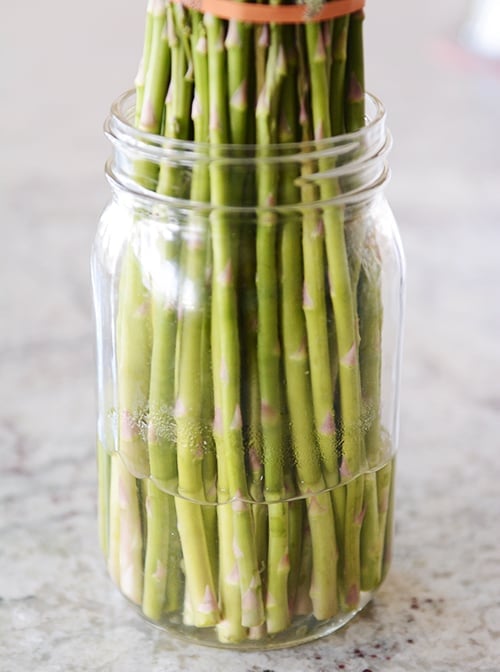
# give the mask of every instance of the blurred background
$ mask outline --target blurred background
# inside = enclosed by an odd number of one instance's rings
[[[412,591],[445,600],[446,631],[434,612],[419,620],[413,659],[399,649],[400,664],[385,670],[416,670],[411,660],[424,662],[420,669],[451,670],[458,640],[464,648],[460,670],[495,670],[487,661],[499,660],[500,604],[488,587],[499,584],[498,543],[500,460],[500,299],[500,31],[499,0],[420,0],[416,2],[368,0],[366,10],[366,86],[384,101],[394,141],[389,197],[400,225],[407,258],[408,280],[402,398],[398,525],[394,569],[379,599],[379,612],[392,624],[404,622]],[[29,591],[39,596],[39,613],[17,621],[0,606],[0,630],[16,629],[16,650],[5,649],[21,669],[98,669],[89,662],[64,666],[64,636],[54,654],[63,667],[31,666],[33,652],[41,645],[43,628],[69,633],[62,616],[75,608],[75,572],[87,582],[94,602],[80,605],[83,620],[109,628],[92,581],[100,569],[95,524],[93,328],[89,271],[90,248],[98,218],[109,196],[103,170],[109,150],[101,128],[111,102],[133,83],[141,49],[146,0],[69,3],[60,0],[3,2],[0,7],[0,218],[3,241],[0,250],[0,523],[1,549],[0,596],[12,600]],[[464,605],[474,605],[472,626],[463,625]],[[95,633],[90,625],[82,636],[94,642]],[[60,579],[56,590],[52,584],[55,571]],[[39,556],[35,572],[29,562]],[[479,623],[476,606],[485,612]],[[486,582],[477,590],[478,575]],[[384,636],[391,636],[382,620]]]

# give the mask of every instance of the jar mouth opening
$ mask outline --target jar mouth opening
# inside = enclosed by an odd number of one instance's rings
[[[126,91],[114,102],[105,124],[105,132],[113,147],[113,155],[106,165],[106,173],[114,192],[126,192],[143,201],[145,206],[151,201],[188,210],[210,207],[243,213],[258,209],[278,211],[295,207],[302,211],[318,206],[319,200],[302,199],[303,188],[320,187],[320,201],[324,206],[360,203],[367,200],[384,186],[389,174],[386,158],[392,144],[390,135],[387,130],[385,109],[380,100],[371,94],[365,95],[366,125],[356,131],[313,141],[270,144],[221,144],[173,139],[143,131],[135,127],[135,91]],[[218,175],[219,184],[236,179],[247,186],[258,180],[259,171],[267,166],[271,167],[277,176],[292,176],[295,203],[281,203],[271,196],[256,204],[255,197],[232,194],[227,188],[223,203],[214,203],[209,194],[195,198],[188,188],[196,171],[208,171],[209,175]],[[167,176],[176,170],[178,183],[169,193],[160,184],[161,175]],[[328,183],[336,187],[323,191],[320,186]]]
[[[235,159],[239,163],[263,159],[268,161],[274,158],[281,161],[298,153],[312,155],[334,150],[336,155],[351,154],[363,146],[370,147],[381,136],[385,136],[386,111],[382,102],[372,93],[365,93],[365,124],[360,130],[323,138],[305,141],[263,144],[253,144],[215,143],[176,139],[142,130],[134,126],[136,93],[133,89],[126,91],[113,102],[104,129],[111,142],[118,141],[134,147],[143,149],[148,158],[159,160],[165,152],[180,152],[198,159],[203,157],[214,158]]]

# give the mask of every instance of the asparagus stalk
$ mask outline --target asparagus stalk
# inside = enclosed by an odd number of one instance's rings
[[[214,363],[214,376],[221,376],[221,406],[214,411],[219,414],[224,436],[224,456],[234,517],[234,538],[235,554],[237,558],[242,599],[242,625],[249,627],[261,625],[264,619],[261,578],[258,567],[251,508],[250,509],[243,446],[240,389],[240,368],[238,314],[236,296],[237,261],[232,242],[232,228],[227,215],[219,209],[227,203],[225,184],[228,172],[215,160],[210,164],[211,202],[215,207],[211,214],[213,267],[212,294],[212,319],[218,328],[216,338],[220,339],[219,357]],[[217,145],[228,141],[226,62],[224,50],[224,29],[223,22],[210,15],[205,15],[204,19],[207,32],[208,49],[210,115],[210,141],[214,148],[214,160],[217,156]]]
[[[218,529],[220,556],[219,569],[219,599],[221,610],[221,620],[217,627],[219,642],[237,642],[246,638],[248,630],[242,624],[242,604],[238,561],[234,551],[234,530],[232,505],[230,499],[230,486],[224,454],[225,449],[221,413],[217,410],[214,421],[213,433],[217,448],[218,495]],[[212,351],[214,370],[221,360],[220,343],[216,323],[212,320]],[[222,408],[223,398],[222,381],[220,376],[213,376],[214,403],[216,409]]]
[[[123,594],[136,604],[141,604],[143,584],[143,538],[137,480],[129,471],[119,456],[112,462],[116,471],[117,499],[119,507],[119,539],[118,543],[119,559],[119,584]]]
[[[335,19],[334,24],[332,51],[332,67],[330,76],[331,88],[331,93],[330,97],[331,103],[332,132],[335,136],[345,132],[344,94],[346,65],[347,57],[348,32],[350,19],[349,14]]]
[[[327,293],[325,289],[325,271],[324,224],[317,210],[310,207],[305,209],[302,218],[302,238],[304,273],[303,300],[303,309],[305,315],[308,341],[314,345],[309,354],[315,425],[327,486],[332,487],[338,483],[338,472],[335,445],[336,425],[334,413],[334,379],[331,374],[331,368],[328,364],[337,354],[331,353],[328,332],[329,326],[327,316]],[[311,118],[307,113],[308,100],[307,95],[310,85],[304,53],[300,53],[300,84],[299,88],[302,132],[301,140],[307,142],[312,140]],[[304,162],[302,169],[301,192],[301,203],[312,204],[318,199],[318,188],[311,182],[310,177],[314,171],[313,162]],[[323,58],[320,52],[317,58]]]
[[[177,519],[194,626],[203,627],[215,625],[219,619],[215,588],[214,567],[210,560],[213,556],[211,540],[207,539],[204,516],[201,506],[186,500],[204,501],[206,496],[203,472],[203,434],[202,413],[203,395],[200,379],[203,357],[205,309],[206,232],[197,230],[198,220],[190,220],[180,254],[182,269],[182,284],[178,304],[180,311],[175,344],[170,344],[171,351],[176,347],[176,355],[169,358],[176,366],[175,410],[178,486],[180,497],[176,498]],[[167,9],[169,46],[172,54],[172,74],[166,99],[165,134],[170,138],[187,139],[190,133],[189,118],[192,101],[192,64],[185,10],[180,6],[169,5]],[[181,196],[184,186],[177,171],[165,163],[161,169],[157,191],[170,195]],[[195,201],[203,201],[208,190],[207,177],[201,165],[193,175],[191,197]]]
[[[111,468],[111,455],[100,440],[98,441],[97,448],[98,484],[98,513],[99,535],[100,545],[105,557],[109,557],[110,508]]]
[[[119,291],[119,308],[117,324],[118,392],[120,421],[119,434],[119,458],[112,460],[110,515],[110,571],[124,593],[134,601],[140,603],[142,598],[142,538],[140,498],[133,474],[141,477],[149,475],[150,469],[147,440],[148,404],[151,364],[151,302],[140,259],[143,242],[138,236],[134,244],[133,237],[124,254]],[[168,60],[164,36],[165,18],[165,2],[155,0],[149,3],[143,61],[145,83],[138,82],[137,126],[143,131],[158,133],[161,126],[164,91]],[[151,165],[138,160],[135,167],[137,181],[150,189],[157,170]]]
[[[199,275],[194,274],[195,286],[200,285],[201,294],[204,298],[203,322],[199,336],[201,353],[201,376],[200,380],[202,437],[204,449],[203,467],[203,476],[206,500],[214,504],[217,502],[217,463],[216,452],[212,429],[214,406],[210,351],[211,335],[209,296],[210,287],[209,270],[211,262],[210,256],[209,229],[207,222],[207,213],[199,212],[194,219],[193,224],[203,244],[204,268],[199,268]],[[209,107],[207,43],[205,30],[201,16],[197,14],[192,17],[192,54],[194,78],[198,83],[193,100],[192,111],[195,141],[202,143],[209,142]],[[217,511],[216,506],[203,507],[203,512],[213,574],[216,580],[218,569],[217,548]],[[210,188],[208,168],[204,165],[194,168],[192,184],[192,199],[196,201],[209,203],[210,197]]]
[[[277,215],[272,209],[278,199],[278,170],[272,163],[262,162],[257,169],[257,199],[260,210],[257,223],[257,261],[258,339],[259,386],[261,394],[261,418],[264,450],[265,496],[268,506],[269,523],[266,608],[268,632],[275,633],[285,629],[289,623],[287,589],[289,565],[288,550],[288,514],[286,505],[280,502],[284,495],[284,476],[283,437],[281,418],[282,401],[281,360],[279,342],[278,284],[276,258],[277,242]],[[281,26],[271,25],[270,30],[270,42],[264,82],[256,106],[257,141],[265,156],[266,146],[278,140],[277,116],[282,82],[286,74],[286,65]]]
[[[364,125],[364,103],[365,95],[364,72],[363,31],[364,11],[361,10],[351,15],[349,26],[347,64],[347,87],[345,113],[346,130],[349,132],[357,130]]]
[[[258,322],[257,301],[254,282],[256,269],[255,250],[255,236],[252,225],[242,219],[238,245],[239,289],[239,319],[241,326],[241,351],[242,387],[242,416],[244,420],[243,433],[250,474],[249,481],[249,493],[255,502],[263,502],[262,481],[263,477],[262,446],[260,427],[260,398],[257,353],[257,326]],[[225,41],[227,59],[229,113],[228,118],[230,140],[236,146],[255,141],[253,129],[250,123],[249,90],[251,85],[248,64],[251,52],[252,29],[250,25],[229,19]],[[265,507],[258,503],[252,507],[259,567],[265,563],[267,514]],[[231,178],[231,190],[235,197],[235,202],[242,203],[248,188],[245,172],[237,170]],[[237,149],[234,154],[240,155]]]
[[[368,252],[360,277],[358,288],[358,300],[360,307],[360,356],[362,376],[362,387],[367,427],[365,441],[368,464],[373,468],[384,462],[384,442],[380,417],[381,351],[382,314],[380,264],[376,247],[369,239],[369,233],[366,248]],[[366,474],[366,483],[367,487],[365,506],[366,514],[362,529],[362,587],[367,590],[372,589],[378,585],[382,578],[382,567],[392,466],[389,461],[377,474]]]
[[[134,250],[133,243],[129,244],[123,261],[119,292],[118,335],[117,352],[119,389],[118,393],[120,413],[119,442],[119,451],[130,472],[139,477],[149,475],[149,462],[146,435],[151,354],[151,308],[149,292],[144,284],[142,266],[139,258],[141,243],[140,237],[137,241],[138,251]]]
[[[154,4],[154,0],[149,0],[146,13],[146,17],[144,35],[143,51],[135,81],[136,95],[136,103],[135,126],[139,127],[143,103],[146,74],[148,70],[151,48],[153,32],[153,25],[154,21],[153,16]]]
[[[144,565],[144,592],[142,598],[142,608],[145,615],[154,620],[160,620],[165,607],[167,581],[172,581],[170,573],[169,558],[169,536],[168,519],[169,501],[172,497],[159,489],[150,479],[147,484],[146,510],[147,514],[147,541]]]
[[[343,214],[339,207],[326,207],[323,212],[331,298],[336,322],[339,366],[340,400],[342,416],[342,454],[341,475],[347,480],[358,474],[364,462],[360,417],[361,409],[361,391],[358,348],[357,325],[343,222]],[[360,582],[359,534],[362,520],[363,488],[362,478],[346,484],[345,522],[343,552],[343,567],[344,597],[347,607],[355,607],[359,601]],[[315,140],[331,136],[332,131],[328,98],[328,85],[321,31],[316,24],[306,24],[305,29],[311,79],[311,104]],[[327,201],[338,195],[339,187],[333,180],[323,180],[320,184],[321,199]],[[319,159],[319,169],[322,174],[330,167],[328,159]]]
[[[121,587],[120,584],[120,519],[119,496],[119,483],[117,462],[120,458],[117,452],[110,455],[110,475],[109,498],[109,538],[107,550],[107,565],[110,576],[117,586]]]

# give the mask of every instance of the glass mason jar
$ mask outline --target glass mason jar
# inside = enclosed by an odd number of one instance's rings
[[[367,124],[362,130],[317,142],[266,146],[218,146],[172,141],[133,128],[134,94],[126,93],[113,106],[105,128],[114,150],[106,168],[113,198],[103,213],[94,246],[92,266],[97,335],[99,510],[102,546],[112,580],[148,620],[204,644],[245,649],[289,646],[330,633],[351,619],[372,597],[387,573],[391,553],[395,459],[398,428],[398,394],[403,298],[403,256],[395,221],[384,196],[389,141],[382,104],[374,97],[366,96]]]

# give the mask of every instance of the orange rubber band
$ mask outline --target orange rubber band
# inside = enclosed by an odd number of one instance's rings
[[[309,22],[319,22],[345,15],[361,10],[365,4],[365,0],[328,0],[318,12],[308,17],[308,9],[306,5],[279,5],[257,4],[235,0],[176,0],[187,8],[228,20],[233,19],[247,23],[258,24],[299,24]]]

